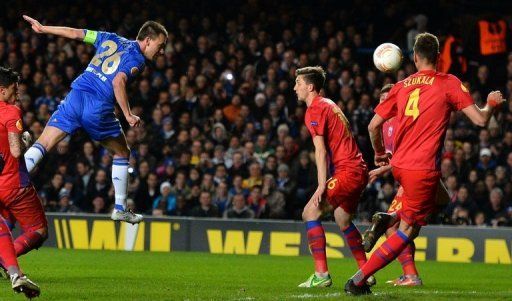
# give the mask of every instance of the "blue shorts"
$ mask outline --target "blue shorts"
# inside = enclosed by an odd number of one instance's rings
[[[55,127],[71,135],[81,127],[89,134],[90,138],[96,141],[102,141],[108,138],[113,138],[117,137],[123,132],[119,122],[114,113],[114,109],[113,104],[100,100],[98,96],[94,94],[80,90],[72,89],[66,97],[61,103],[51,117],[47,125]]]

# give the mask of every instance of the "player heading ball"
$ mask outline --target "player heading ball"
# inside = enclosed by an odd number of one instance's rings
[[[129,157],[130,153],[125,136],[119,122],[114,113],[114,106],[116,100],[131,127],[140,126],[140,118],[131,112],[126,91],[127,82],[143,71],[145,64],[145,60],[155,60],[158,55],[162,55],[167,41],[168,34],[163,25],[153,21],[145,22],[140,29],[136,40],[129,40],[114,33],[65,27],[47,26],[28,16],[23,15],[24,19],[31,24],[33,30],[37,33],[51,34],[82,41],[92,45],[96,48],[96,53],[83,73],[75,79],[71,85],[71,90],[56,112],[52,115],[41,136],[31,148],[25,153],[25,160],[28,171],[31,172],[47,152],[68,135],[71,135],[80,128],[84,129],[92,139],[100,142],[113,156],[112,177],[115,193],[115,206],[111,216],[113,220],[125,221],[133,224],[142,221],[143,217],[126,209]]]

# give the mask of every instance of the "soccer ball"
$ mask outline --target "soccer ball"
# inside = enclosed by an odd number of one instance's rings
[[[376,48],[373,54],[373,58],[374,64],[379,71],[387,73],[393,72],[399,69],[402,59],[402,53],[399,47],[394,44],[390,43],[383,43]]]

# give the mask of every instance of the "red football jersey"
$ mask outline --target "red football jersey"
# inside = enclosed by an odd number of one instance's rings
[[[397,123],[396,118],[391,118],[384,123],[382,129],[383,140],[386,152],[393,153],[394,151],[393,142],[394,144],[394,134],[396,130]]]
[[[330,175],[334,175],[337,170],[366,167],[364,161],[353,136],[347,119],[339,107],[331,100],[317,96],[307,109],[305,116],[305,123],[313,138],[316,136],[323,136],[326,144],[326,148],[328,155],[328,162]]]
[[[390,91],[386,100],[379,104],[375,110],[377,114],[386,119],[396,116],[397,124],[394,142],[394,153],[391,164],[400,168],[410,170],[440,170],[441,149],[446,132],[451,112],[461,110],[475,103],[468,91],[457,77],[432,70],[425,70],[416,73],[397,83]]]
[[[0,189],[14,189],[22,187],[26,187],[30,185],[30,181],[28,172],[26,168],[23,156],[18,160],[11,155],[8,138],[8,132],[21,134],[23,130],[21,110],[17,106],[8,104],[3,101],[0,101],[0,156],[2,156],[4,163],[4,167],[0,175]]]

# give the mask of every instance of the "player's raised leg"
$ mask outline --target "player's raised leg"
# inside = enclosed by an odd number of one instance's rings
[[[24,155],[25,163],[28,172],[30,173],[44,157],[47,151],[49,151],[59,142],[66,137],[67,133],[60,129],[56,127],[48,125],[44,128],[43,132],[37,141],[26,151]]]
[[[373,248],[378,240],[383,234],[387,232],[387,230],[398,222],[398,219],[395,213],[391,213],[377,212],[372,217],[372,223],[363,234],[362,239],[362,243],[365,252],[370,252]]]
[[[143,216],[139,214],[136,214],[126,209],[126,204],[128,181],[129,172],[128,172],[130,151],[123,133],[121,131],[121,134],[114,138],[107,138],[100,143],[113,154],[112,178],[115,194],[115,205],[111,217],[114,220],[124,221],[132,224],[139,223],[143,220]]]
[[[314,287],[328,287],[332,285],[332,280],[328,271],[326,255],[326,241],[324,229],[321,223],[320,218],[322,214],[322,207],[314,204],[314,203],[311,199],[304,208],[302,216],[305,223],[306,221],[307,235],[309,248],[314,260],[315,272],[304,282],[299,285],[299,287],[309,288]],[[321,205],[326,203],[324,201]]]

